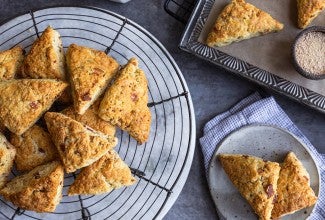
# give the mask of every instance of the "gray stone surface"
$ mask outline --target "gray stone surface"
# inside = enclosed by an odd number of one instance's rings
[[[158,38],[171,54],[178,64],[188,84],[193,99],[196,116],[197,128],[197,137],[203,135],[201,131],[204,124],[213,116],[226,110],[238,101],[258,89],[258,86],[244,79],[238,77],[233,74],[199,59],[178,49],[178,45],[184,27],[185,26],[167,14],[163,9],[164,0],[133,0],[126,4],[115,3],[105,0],[58,0],[54,1],[38,0],[29,1],[27,0],[0,0],[0,22],[17,14],[25,12],[31,9],[61,4],[88,5],[94,6],[110,10],[125,16],[141,25]],[[202,156],[198,142],[196,148],[193,162],[189,176],[184,188],[178,199],[164,219],[216,219],[217,217],[208,189],[203,167]],[[325,153],[325,115],[310,109],[286,98],[272,93],[284,110],[321,153]]]

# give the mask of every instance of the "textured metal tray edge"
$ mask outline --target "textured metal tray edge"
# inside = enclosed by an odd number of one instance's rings
[[[242,60],[229,55],[214,48],[209,47],[197,41],[211,10],[215,0],[198,0],[198,1],[188,22],[184,31],[179,47],[181,49],[197,56],[221,67],[238,75],[276,92],[286,96],[305,105],[321,112],[325,114],[325,96],[322,95],[304,87],[296,84],[246,62]]]

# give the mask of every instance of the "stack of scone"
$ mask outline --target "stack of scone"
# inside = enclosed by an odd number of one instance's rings
[[[317,200],[314,192],[310,186],[310,179],[309,174],[293,152],[287,153],[287,155],[283,163],[279,164],[275,162],[266,161],[261,158],[249,155],[231,154],[222,154],[218,155],[221,164],[229,178],[234,185],[239,191],[242,196],[246,199],[261,220],[277,219],[286,215],[291,214],[297,211],[315,204]]]
[[[120,70],[119,64],[111,57],[101,51],[73,44],[69,46],[65,56],[59,33],[49,26],[34,43],[25,58],[22,49],[18,46],[0,53],[0,189],[0,194],[6,199],[21,208],[41,212],[53,212],[61,200],[64,177],[64,172],[69,173],[82,169],[68,191],[68,195],[105,193],[123,186],[130,186],[136,182],[127,164],[122,160],[114,149],[118,141],[115,135],[115,125],[126,131],[141,144],[148,140],[151,121],[151,114],[147,106],[148,100],[148,89],[146,76],[143,71],[139,68],[137,59],[133,58]],[[9,180],[8,176],[14,165],[21,175]],[[8,134],[7,138],[1,132]]]

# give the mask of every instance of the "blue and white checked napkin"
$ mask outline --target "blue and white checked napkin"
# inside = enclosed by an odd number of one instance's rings
[[[241,101],[229,110],[215,117],[206,124],[203,131],[203,136],[200,140],[200,142],[204,158],[205,168],[207,170],[211,159],[219,142],[225,138],[231,132],[243,126],[251,124],[265,124],[274,125],[285,129],[297,136],[305,143],[314,157],[321,173],[321,187],[317,204],[310,218],[314,220],[325,220],[325,155],[319,154],[309,141],[295,125],[276,102],[273,97],[263,98],[258,93],[254,93]]]

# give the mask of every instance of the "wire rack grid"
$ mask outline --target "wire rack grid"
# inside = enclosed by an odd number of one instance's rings
[[[140,66],[144,71],[148,79],[149,95],[149,105],[152,115],[152,122],[149,142],[139,146],[125,131],[116,131],[119,142],[115,149],[123,160],[127,163],[138,180],[136,184],[130,187],[119,189],[106,194],[95,196],[67,196],[67,190],[74,180],[77,173],[66,175],[64,180],[63,197],[55,212],[42,214],[20,209],[0,197],[0,219],[60,219],[64,220],[83,219],[160,219],[165,215],[177,198],[186,180],[192,161],[195,144],[195,124],[194,113],[191,98],[185,81],[176,63],[163,46],[149,33],[140,26],[124,17],[109,11],[85,6],[81,7],[62,7],[58,6],[36,10],[15,17],[2,23],[0,27],[0,50],[8,49],[20,44],[28,52],[33,42],[41,35],[43,30],[49,25],[60,32],[65,50],[72,43],[86,46],[101,50],[113,57],[121,64],[125,64],[130,57],[138,57]]]
[[[165,3],[164,7],[166,12],[178,20],[185,24],[186,24],[194,8],[197,1],[198,0],[166,0]]]

